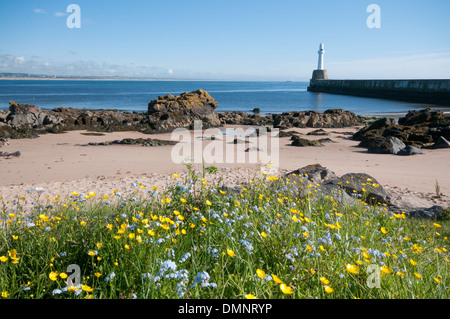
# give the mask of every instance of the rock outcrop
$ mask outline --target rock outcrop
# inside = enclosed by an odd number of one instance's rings
[[[145,133],[157,133],[166,132],[181,127],[192,128],[195,120],[201,120],[203,128],[218,126],[221,124],[218,114],[215,110],[219,105],[206,91],[199,90],[184,93],[179,96],[168,95],[149,102],[148,112],[143,113],[135,112],[120,112],[116,110],[87,110],[68,107],[60,107],[50,110],[44,110],[32,104],[22,104],[11,101],[9,111],[0,111],[0,137],[11,138],[35,137],[40,134],[51,133],[59,133],[72,130],[86,130],[102,132],[123,131],[139,131]]]
[[[251,125],[255,126],[270,125],[281,130],[292,128],[304,128],[308,127],[313,128],[339,128],[357,126],[364,124],[363,120],[352,112],[345,111],[341,109],[331,109],[333,110],[328,110],[323,113],[319,113],[314,111],[304,111],[286,112],[279,114],[271,114],[265,115],[253,114],[237,111],[220,113],[219,117],[222,125],[228,124],[241,125]]]
[[[354,198],[356,197],[361,199],[368,203],[376,205],[383,204],[390,205],[393,197],[385,188],[383,188],[375,178],[365,173],[349,173],[339,177],[335,173],[319,164],[315,164],[313,165],[309,165],[284,175],[283,178],[295,181],[298,183],[300,179],[305,179],[312,183],[318,183],[320,189],[324,194],[339,189],[343,190],[350,196]]]
[[[333,109],[325,111],[324,113],[319,113],[314,111],[294,112],[290,112],[279,114],[273,114],[273,127],[281,129],[286,129],[294,127],[299,128],[341,128],[362,125],[363,123],[362,119],[355,115],[354,113],[340,109]]]
[[[398,147],[404,144],[402,149],[409,145],[415,149],[408,148],[398,155],[419,154],[416,150],[425,147],[430,147],[432,143],[439,145],[446,145],[441,143],[446,139],[450,139],[450,116],[446,115],[442,112],[438,110],[425,109],[418,111],[409,111],[406,116],[398,120],[398,124],[392,119],[382,118],[363,128],[353,135],[354,140],[360,141],[359,146],[366,148],[371,152],[399,154]]]
[[[148,105],[148,118],[150,127],[154,130],[159,131],[167,131],[181,127],[192,128],[195,120],[202,120],[202,128],[215,127],[221,124],[219,117],[215,110],[219,105],[204,89],[191,92],[187,92],[177,96],[170,95],[162,96],[152,101]]]

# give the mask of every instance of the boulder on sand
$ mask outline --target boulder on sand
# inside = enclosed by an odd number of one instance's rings
[[[426,154],[418,148],[410,145],[409,145],[407,146],[398,152],[397,151],[396,155],[405,156],[420,154]]]
[[[431,146],[429,147],[432,149],[446,148],[450,148],[450,142],[446,139],[444,137],[440,136],[435,143]]]
[[[178,96],[171,95],[161,96],[156,99],[148,103],[148,117],[150,126],[153,130],[162,131],[169,131],[173,129],[183,127],[192,128],[196,120],[202,121],[202,127],[204,128],[220,126],[219,116],[215,110],[219,104],[205,91],[200,89],[192,92],[186,92]]]
[[[56,123],[58,121],[57,118],[45,112],[38,107],[31,104],[22,104],[11,101],[9,102],[10,106],[9,109],[10,111],[6,119],[6,123],[10,126],[16,129],[19,128],[34,128],[42,126]]]
[[[375,204],[390,204],[392,197],[390,193],[380,185],[376,179],[369,175],[364,173],[348,173],[336,179],[333,179],[325,184],[337,185],[346,190],[350,195],[354,194],[358,194],[367,202]]]
[[[396,154],[401,150],[405,148],[406,146],[401,140],[395,137],[390,136],[388,137],[381,137],[373,139],[369,145],[368,146],[368,152],[372,153],[385,154]]]

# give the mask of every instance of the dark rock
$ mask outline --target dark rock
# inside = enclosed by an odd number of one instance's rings
[[[191,92],[187,92],[178,96],[168,95],[164,97],[160,97],[148,103],[148,121],[153,130],[162,131],[168,131],[182,127],[191,127],[197,119],[201,121],[204,128],[219,126],[221,122],[215,109],[218,107],[218,103],[204,90],[199,90]]]
[[[254,131],[253,133],[252,131],[252,133],[247,136],[249,137],[255,137],[267,135],[267,131],[268,132],[266,127],[256,127]]]
[[[338,143],[334,141],[329,138],[321,138],[323,139],[319,139],[318,142],[323,143]]]
[[[429,147],[432,149],[449,148],[450,148],[450,142],[442,136],[437,139],[437,141],[431,146]]]
[[[428,208],[409,209],[401,209],[398,211],[404,211],[407,215],[409,217],[415,218],[419,218],[435,220],[440,217],[446,212],[445,208],[441,206],[436,205]]]
[[[337,178],[334,172],[324,167],[319,164],[312,164],[314,165],[309,165],[293,171],[285,175],[284,174],[284,178],[294,179],[295,180],[302,175],[306,177],[309,180],[316,183],[321,183]]]
[[[397,155],[406,156],[418,154],[426,154],[418,148],[410,145],[407,146],[395,154]]]
[[[135,139],[129,138],[125,138],[127,139],[118,140],[103,142],[91,142],[87,144],[83,144],[80,146],[107,146],[115,144],[124,145],[132,145],[151,146],[155,146],[174,145],[178,142],[174,141],[171,141],[155,139],[147,139],[139,138]]]
[[[37,107],[31,104],[20,104],[10,100],[10,112],[6,119],[6,123],[10,126],[16,129],[20,128],[23,129],[31,128],[35,128],[46,125],[58,123],[58,119],[53,116],[48,114]]]
[[[370,145],[368,145],[368,152],[372,153],[385,154],[396,154],[401,150],[407,146],[399,139],[395,137],[379,137],[379,138],[372,139]]]
[[[17,151],[12,153],[4,152],[0,152],[0,156],[3,157],[9,158],[12,157],[19,157],[21,156],[21,152],[19,151]]]
[[[292,136],[292,141],[291,145],[294,146],[302,147],[311,146],[318,147],[323,146],[319,141],[315,140],[310,140],[302,138],[298,136]]]
[[[235,144],[244,144],[249,142],[246,141],[241,139],[235,138],[234,138],[233,142],[230,143]]]
[[[245,152],[256,151],[262,151],[264,150],[256,147],[250,147],[246,149]]]
[[[333,179],[325,184],[338,185],[347,191],[351,195],[358,194],[367,202],[375,204],[390,204],[392,197],[390,193],[380,185],[376,179],[367,174],[363,173],[348,173],[339,178]],[[376,188],[374,184],[378,186]],[[363,190],[364,187],[365,193]]]
[[[439,110],[426,109],[418,111],[410,111],[405,117],[398,119],[398,124],[393,120],[383,118],[376,121],[360,130],[352,136],[354,140],[360,141],[359,146],[369,148],[377,138],[393,136],[401,140],[404,144],[416,147],[424,147],[438,140],[441,136],[450,140],[450,117]],[[381,142],[378,139],[376,142]]]
[[[306,134],[308,135],[323,136],[329,135],[328,134],[325,130],[321,129],[317,129],[317,130],[312,131]]]
[[[273,114],[273,125],[275,128],[284,129],[293,127],[304,128],[308,127],[315,128],[336,128],[349,127],[357,125],[361,125],[363,121],[353,113],[339,109],[328,110],[323,113],[318,113],[313,111],[293,112],[287,112],[280,114]]]
[[[299,135],[302,134],[295,131],[286,131],[282,130],[280,131],[279,132],[278,137],[282,138],[283,137],[290,137],[295,135]]]
[[[439,126],[439,123],[445,119],[445,116],[443,112],[438,110],[433,110],[429,108],[421,110],[415,110],[409,111],[405,117],[399,119],[399,124],[405,126],[421,125],[422,126],[426,125],[427,126],[435,126],[435,125]]]

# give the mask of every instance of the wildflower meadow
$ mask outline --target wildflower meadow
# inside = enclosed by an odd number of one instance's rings
[[[391,211],[389,207],[365,202],[365,195],[350,196],[341,191],[326,194],[321,192],[320,185],[311,183],[305,175],[290,179],[272,176],[261,169],[251,180],[235,189],[226,188],[221,182],[209,183],[206,177],[222,173],[210,166],[199,173],[188,166],[188,172],[168,176],[167,186],[159,188],[136,181],[125,191],[112,189],[109,194],[79,193],[75,191],[67,198],[58,196],[35,202],[32,211],[25,211],[21,205],[28,195],[19,196],[11,202],[1,198],[0,235],[0,299],[45,299],[49,298],[106,299],[232,299],[335,298],[340,299],[449,298],[449,274],[450,259],[448,248],[450,223],[446,215],[438,220],[412,219],[403,212]],[[368,180],[366,188],[373,187]]]

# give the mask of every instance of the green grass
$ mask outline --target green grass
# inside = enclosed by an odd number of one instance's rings
[[[346,201],[341,194],[320,195],[317,187],[301,180],[295,183],[260,173],[249,183],[241,186],[239,193],[225,192],[219,185],[206,183],[201,179],[209,174],[221,174],[211,167],[198,174],[190,167],[185,177],[169,177],[170,184],[157,192],[149,185],[136,184],[123,194],[113,190],[105,196],[74,194],[69,198],[47,198],[47,202],[37,203],[32,211],[24,212],[21,205],[25,199],[19,196],[12,208],[3,200],[0,236],[0,298],[171,298],[244,298],[253,296],[263,298],[449,298],[449,254],[447,249],[450,225],[448,217],[437,221],[404,218],[404,214],[395,214],[384,206],[369,206],[362,200]],[[69,265],[78,265],[81,271],[81,285],[68,289],[65,275],[70,276]],[[373,264],[381,267],[380,288],[370,288],[368,266]]]

